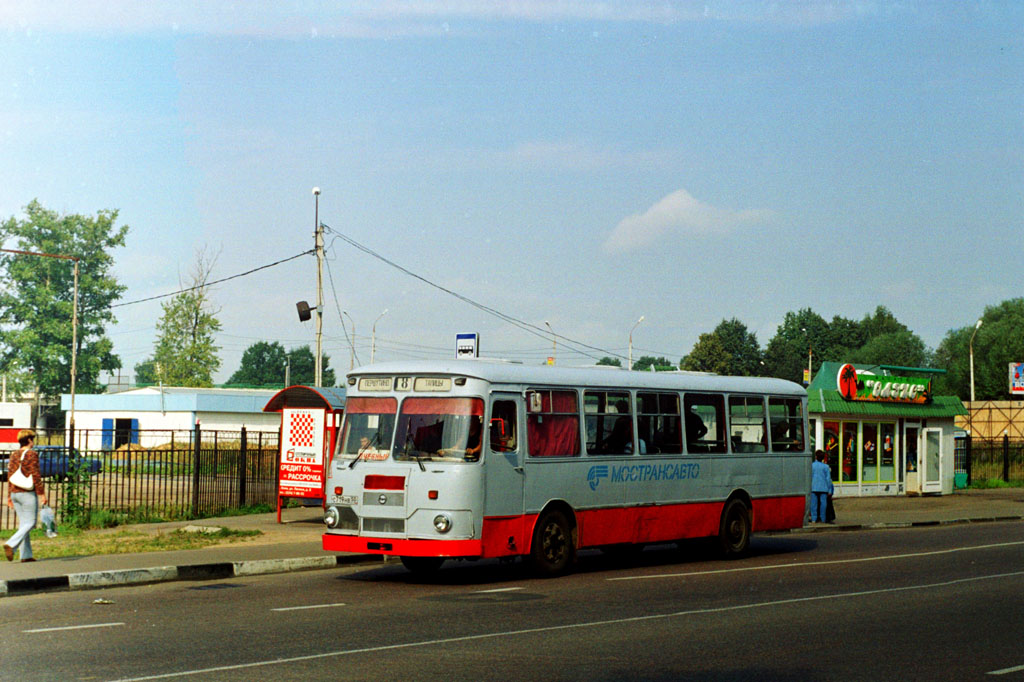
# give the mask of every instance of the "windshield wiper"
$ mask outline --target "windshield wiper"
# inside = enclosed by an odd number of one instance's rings
[[[421,471],[426,471],[420,456],[415,449],[410,447],[415,445],[413,438],[412,433],[408,433],[403,448],[403,455],[407,458],[411,457],[415,459],[419,465]]]
[[[365,452],[375,444],[379,444],[380,435],[380,431],[378,430],[370,441],[358,451],[356,458],[349,464],[348,468],[352,469],[361,458]]]

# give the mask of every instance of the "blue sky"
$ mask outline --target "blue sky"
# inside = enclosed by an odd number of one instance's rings
[[[225,277],[299,253],[313,246],[313,185],[321,188],[319,216],[329,226],[432,282],[534,327],[597,348],[573,353],[566,338],[559,341],[558,364],[585,364],[604,354],[624,354],[636,319],[633,353],[681,357],[723,318],[739,318],[766,344],[787,311],[804,308],[858,319],[883,304],[934,347],[948,329],[972,324],[986,305],[1023,295],[1020,275],[1024,177],[1024,6],[1017,3],[493,2],[195,2],[25,2],[0,5],[0,217],[17,216],[33,197],[57,211],[90,213],[114,207],[131,230],[115,268],[130,301],[176,290],[200,248],[219,253],[213,278]],[[356,355],[368,362],[371,328],[377,317],[377,360],[451,356],[456,332],[479,331],[483,353],[538,363],[551,352],[550,337],[524,331],[328,236],[324,346],[335,368],[348,369],[349,351],[338,310],[356,325]],[[221,381],[236,369],[242,350],[257,340],[276,340],[288,347],[313,342],[313,326],[296,320],[294,302],[315,299],[315,260],[307,257],[214,287],[212,296],[223,324]],[[152,352],[159,302],[119,307],[110,335],[128,373]]]

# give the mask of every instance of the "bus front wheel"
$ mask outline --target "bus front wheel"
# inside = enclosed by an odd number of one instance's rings
[[[437,571],[444,562],[444,558],[434,557],[423,557],[401,556],[400,559],[405,568],[414,574],[423,575],[428,575]]]
[[[540,576],[551,577],[563,574],[570,567],[575,555],[575,549],[572,529],[563,512],[552,510],[543,515],[536,525],[532,542],[530,558],[533,570]]]
[[[718,540],[720,549],[726,557],[731,558],[742,556],[748,550],[751,533],[751,522],[750,511],[742,500],[734,498],[728,501],[724,507],[721,519]]]

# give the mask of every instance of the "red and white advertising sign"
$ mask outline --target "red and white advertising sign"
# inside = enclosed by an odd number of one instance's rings
[[[324,436],[325,432],[325,409],[285,408],[282,412],[282,437],[278,497],[296,497],[321,498],[323,494],[325,450]]]

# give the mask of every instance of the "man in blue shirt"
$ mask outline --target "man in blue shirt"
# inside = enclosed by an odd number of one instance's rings
[[[812,464],[811,485],[812,500],[811,505],[811,522],[825,522],[828,499],[834,492],[830,469],[828,465],[824,463],[824,452],[820,449],[815,451],[814,456],[815,460]]]

